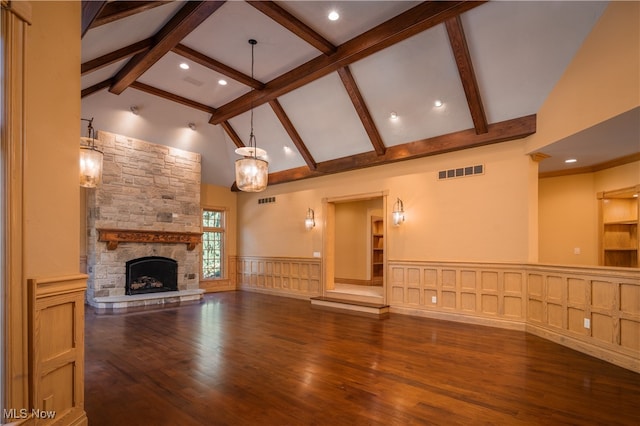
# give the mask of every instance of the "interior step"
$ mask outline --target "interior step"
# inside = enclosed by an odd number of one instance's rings
[[[369,303],[376,304],[382,304],[383,300],[382,295],[368,294],[360,294],[347,291],[335,290],[326,290],[325,297],[332,299],[336,299],[348,301],[352,301]]]
[[[320,296],[311,298],[311,306],[346,311],[350,313],[359,314],[384,318],[388,317],[389,313],[389,306],[381,303],[373,303],[364,301],[352,300],[347,300],[342,298],[328,297],[324,297]]]

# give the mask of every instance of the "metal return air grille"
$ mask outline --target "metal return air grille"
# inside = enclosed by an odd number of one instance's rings
[[[484,165],[476,165],[474,166],[469,166],[447,170],[443,170],[438,172],[438,180],[456,178],[474,175],[483,174],[484,172]]]

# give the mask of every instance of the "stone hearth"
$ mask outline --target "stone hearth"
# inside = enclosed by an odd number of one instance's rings
[[[204,291],[199,289],[200,241],[200,155],[168,147],[105,132],[98,132],[99,145],[104,151],[103,181],[99,187],[87,192],[87,228],[88,232],[87,263],[88,280],[87,303],[99,309],[116,309],[200,300]],[[125,295],[126,261],[149,256],[159,256],[175,260],[178,264],[177,291],[129,295]]]

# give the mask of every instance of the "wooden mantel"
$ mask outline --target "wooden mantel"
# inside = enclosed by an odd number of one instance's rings
[[[154,243],[187,244],[187,250],[192,251],[201,241],[202,233],[184,232],[159,231],[143,230],[108,229],[97,229],[98,235],[98,241],[107,242],[107,250],[115,250],[120,242]]]

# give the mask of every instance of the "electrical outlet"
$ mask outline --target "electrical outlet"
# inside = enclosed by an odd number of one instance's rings
[[[590,319],[586,318],[584,318],[584,328],[589,329],[590,329]]]
[[[575,248],[574,249],[574,254],[576,255],[580,255],[581,253],[581,248],[577,247]]]
[[[437,302],[437,296],[432,296],[431,299],[432,304],[436,304]]]

